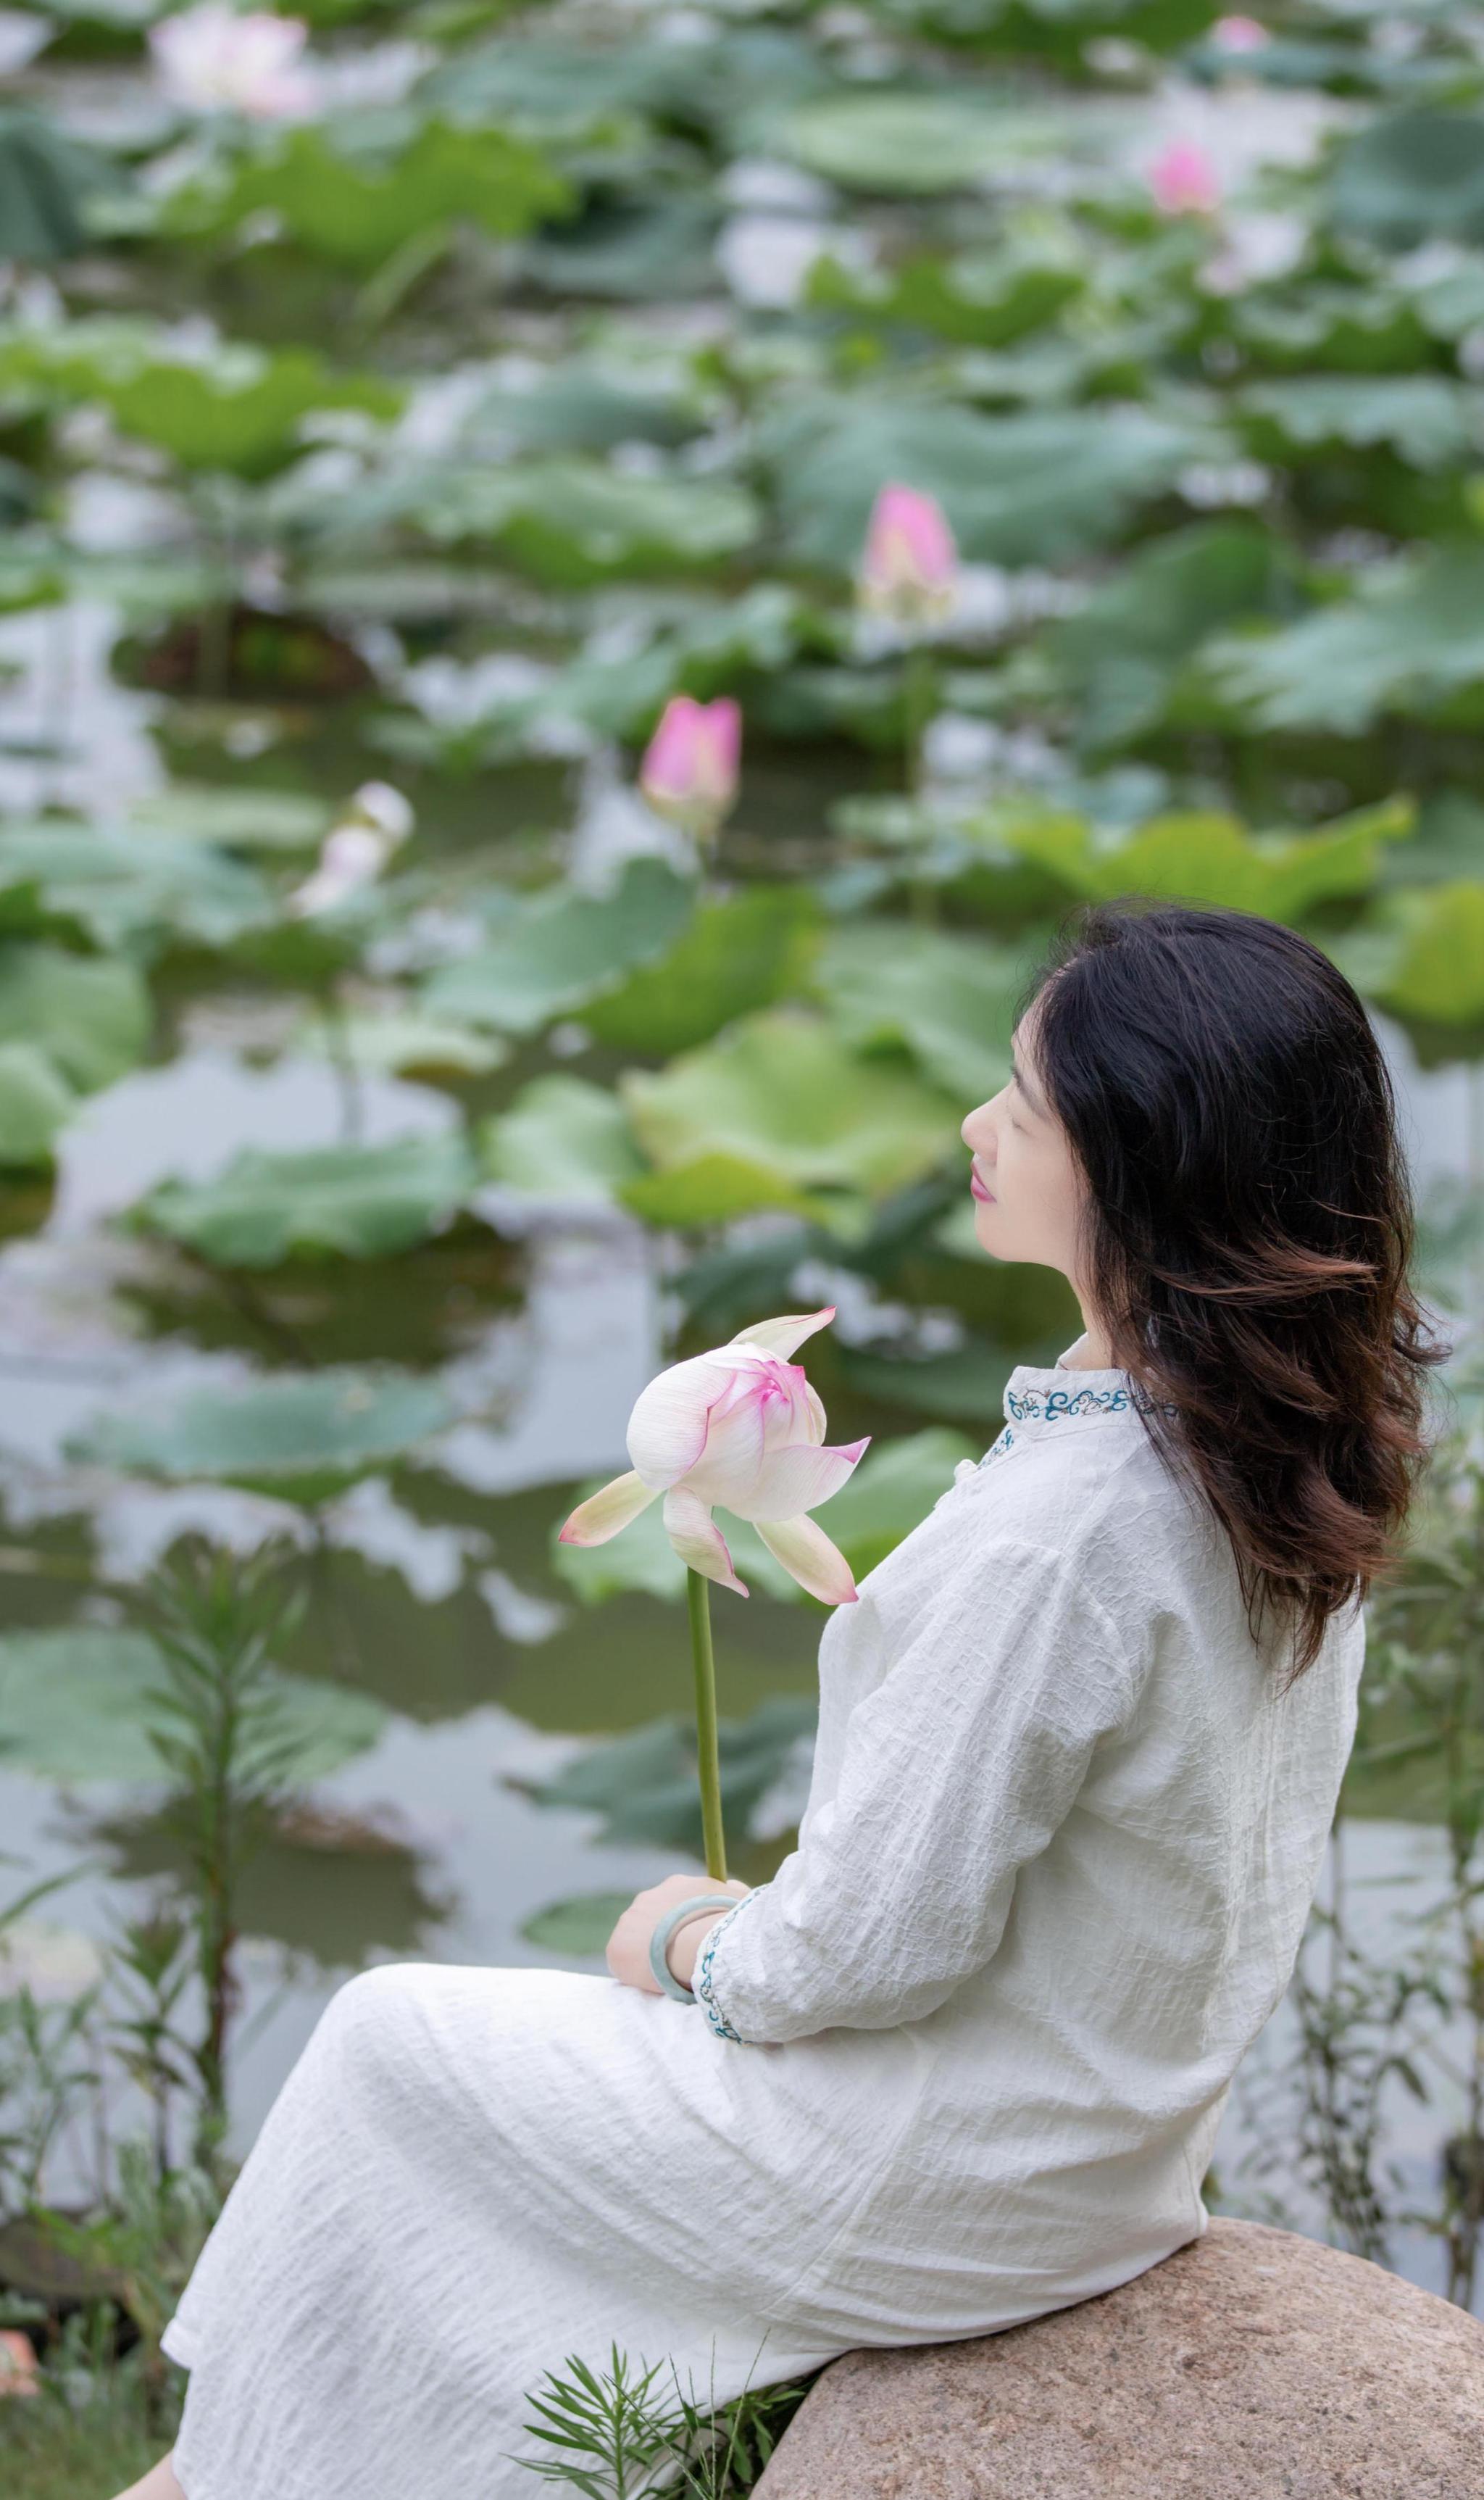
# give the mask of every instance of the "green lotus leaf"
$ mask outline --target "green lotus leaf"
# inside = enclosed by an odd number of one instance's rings
[[[1000,348],[1047,325],[1085,287],[1085,257],[1069,232],[1035,227],[996,250],[959,253],[947,258],[929,251],[914,255],[888,269],[850,269],[828,252],[813,262],[804,290],[804,302],[823,308],[842,308],[894,324],[907,324],[965,344]]]
[[[323,800],[310,794],[285,790],[198,783],[178,779],[131,803],[124,820],[124,832],[135,838],[158,835],[239,850],[296,853],[316,847],[331,825],[333,811]]]
[[[906,1070],[854,1055],[829,1024],[797,1008],[778,1007],[739,1021],[714,1042],[677,1058],[662,1072],[624,1071],[618,1087],[638,1144],[661,1171],[677,1170],[707,1155],[724,1154],[799,1187],[829,1187],[876,1198],[921,1176],[942,1161],[957,1137],[958,1120],[951,1104]]]
[[[843,1488],[812,1515],[845,1555],[857,1583],[923,1520],[954,1480],[954,1468],[963,1459],[979,1460],[986,1444],[945,1427],[935,1427],[896,1439],[872,1444]]]
[[[713,566],[748,548],[759,535],[762,515],[749,489],[727,478],[696,477],[679,469],[661,475],[633,475],[574,454],[510,463],[440,468],[407,509],[407,517],[437,543],[491,546],[515,565],[553,586],[575,588],[629,575],[693,571]]]
[[[1379,927],[1356,932],[1331,948],[1356,984],[1387,1010],[1426,1023],[1458,1028],[1484,1026],[1484,881],[1464,878],[1388,896]]]
[[[161,219],[165,232],[208,237],[235,232],[246,219],[267,214],[283,233],[331,265],[369,274],[412,241],[442,225],[468,223],[496,236],[513,237],[571,209],[576,196],[571,184],[528,140],[494,128],[461,128],[436,118],[423,123],[400,150],[374,152],[345,145],[316,124],[288,129],[216,177],[203,177],[173,193]]]
[[[686,1567],[663,1530],[662,1497],[657,1498],[615,1536],[599,1546],[579,1547],[559,1542],[560,1519],[553,1524],[549,1556],[555,1572],[584,1602],[597,1603],[611,1595],[633,1591],[679,1602],[686,1595]],[[755,1527],[719,1507],[716,1514],[743,1583],[790,1601],[803,1594],[763,1543]],[[578,1487],[571,1509],[612,1478],[594,1476]]]
[[[1065,148],[1066,116],[1021,104],[1000,103],[945,88],[942,92],[866,91],[826,96],[787,116],[777,131],[777,146],[816,173],[851,188],[881,194],[921,197],[960,189],[977,189],[1003,178],[1007,165],[1048,157]]]
[[[43,912],[80,928],[100,947],[157,945],[171,935],[210,946],[225,945],[248,928],[272,921],[274,905],[257,869],[205,843],[165,841],[56,819],[18,824],[0,833],[0,898],[31,888]]]
[[[245,1149],[215,1178],[208,1182],[165,1181],[137,1205],[134,1216],[141,1225],[180,1241],[215,1265],[269,1267],[293,1255],[338,1254],[355,1258],[385,1257],[412,1246],[447,1225],[470,1191],[476,1177],[472,1157],[462,1133],[414,1135],[372,1146],[340,1145],[289,1153]]]
[[[1484,243],[1484,118],[1472,114],[1412,109],[1379,118],[1350,137],[1337,158],[1330,187],[1329,211],[1336,225],[1391,250],[1403,250],[1436,238],[1473,245]]]
[[[111,1083],[136,1066],[147,1044],[152,1019],[148,989],[135,966],[122,959],[78,955],[48,944],[19,941],[0,944],[0,1043],[17,1043],[44,1054],[69,1087],[83,1094]]]
[[[152,1696],[167,1687],[165,1662],[151,1638],[138,1631],[73,1627],[0,1635],[0,1767],[60,1782],[166,1783],[171,1775],[149,1733],[154,1727],[176,1733],[176,1724]],[[371,1696],[340,1686],[277,1672],[265,1687],[264,1699],[274,1703],[273,1724],[262,1727],[262,1736],[295,1743],[294,1773],[306,1779],[323,1777],[379,1741],[387,1714]],[[249,1768],[256,1744],[250,1740],[245,1750]]]
[[[24,109],[0,109],[0,258],[38,266],[77,255],[89,240],[85,209],[91,197],[118,181],[117,173],[104,158],[40,115]]]
[[[570,1896],[544,1906],[522,1922],[516,1932],[542,1951],[575,1958],[595,1958],[602,1956],[615,1924],[633,1900],[632,1891],[615,1892],[605,1891]]]
[[[628,861],[620,883],[606,896],[588,896],[561,886],[505,908],[486,945],[437,970],[424,985],[420,1002],[426,1014],[516,1034],[533,1032],[555,1017],[618,985],[629,969],[665,953],[692,912],[694,886],[652,856]]]
[[[855,1396],[904,1406],[946,1423],[971,1425],[979,1429],[984,1446],[999,1432],[1004,1388],[1013,1365],[1011,1356],[975,1339],[952,1349],[914,1356],[895,1352],[887,1345],[841,1346],[839,1357],[841,1375]]]
[[[580,216],[568,225],[547,229],[511,248],[522,284],[553,294],[640,301],[684,299],[715,287],[718,274],[714,247],[725,214],[720,203],[705,191],[693,188],[661,190],[615,199],[590,199]]]
[[[356,410],[388,418],[402,406],[402,390],[377,377],[336,375],[314,352],[299,346],[269,350],[238,341],[189,354],[145,324],[100,317],[48,330],[16,326],[0,331],[0,386],[31,388],[61,405],[102,404],[124,434],[156,446],[186,470],[225,471],[245,478],[265,478],[299,455],[305,418],[330,409]]]
[[[1113,746],[1143,737],[1163,722],[1194,650],[1213,631],[1236,620],[1279,614],[1285,569],[1271,534],[1253,522],[1238,518],[1198,524],[1158,539],[1132,555],[1073,615],[1047,629],[1040,646],[1074,704],[1076,734],[1090,748]]]
[[[1321,729],[1355,735],[1388,714],[1475,725],[1484,719],[1484,547],[1463,544],[1434,548],[1418,558],[1377,567],[1355,594],[1277,633],[1249,641],[1231,638],[1210,647],[1206,658],[1217,684],[1262,727],[1289,730]]]
[[[487,1033],[480,1033],[467,1023],[440,1020],[409,1011],[393,1011],[379,1014],[351,1014],[337,1019],[333,1028],[322,1015],[311,1016],[295,1036],[296,1047],[311,1055],[349,1063],[363,1071],[385,1074],[419,1073],[463,1077],[487,1074],[509,1057],[508,1046]]]
[[[1309,454],[1322,456],[1339,444],[1360,449],[1388,448],[1408,465],[1423,471],[1449,469],[1465,461],[1479,444],[1468,387],[1440,375],[1420,373],[1396,376],[1313,375],[1252,385],[1242,393],[1238,406],[1251,423],[1254,447],[1261,456],[1296,461]]]
[[[939,498],[964,558],[1010,564],[1056,563],[1116,541],[1138,505],[1165,491],[1197,453],[1201,439],[1189,425],[1134,406],[1113,406],[991,416],[963,406],[919,399],[817,391],[800,393],[765,412],[758,424],[758,452],[772,477],[784,534],[798,560],[851,575],[856,570],[875,495],[884,479],[897,478]]]
[[[204,1480],[236,1484],[300,1502],[317,1503],[369,1473],[403,1461],[456,1419],[454,1400],[440,1381],[390,1368],[346,1366],[271,1375],[238,1391],[197,1389],[161,1411],[102,1413],[66,1444],[69,1458],[177,1482]]]
[[[622,1105],[608,1089],[566,1073],[550,1073],[531,1081],[504,1111],[482,1124],[477,1140],[488,1177],[509,1188],[544,1198],[611,1201],[618,1185],[645,1171]]]
[[[1005,1083],[1010,1069],[1010,1038],[1016,1003],[1028,970],[1021,954],[988,939],[909,927],[897,922],[861,922],[839,927],[826,939],[813,980],[846,1040],[856,1050],[895,1042],[912,1052],[925,1076],[966,1103],[985,1100]]]
[[[739,1217],[767,1210],[790,1211],[828,1225],[834,1210],[828,1198],[793,1183],[768,1165],[730,1152],[712,1151],[661,1170],[644,1172],[618,1185],[615,1194],[624,1205],[653,1226],[681,1229],[723,1224]]]
[[[765,1006],[798,988],[817,941],[820,907],[807,888],[756,886],[726,900],[701,904],[670,951],[660,961],[634,970],[620,987],[588,1003],[582,1021],[597,1040],[626,1051],[667,1057],[708,1039],[738,1015]]]
[[[701,1820],[694,1725],[678,1713],[592,1747],[545,1782],[515,1782],[537,1805],[600,1813],[605,1820],[597,1837],[603,1843],[640,1841],[700,1852]],[[753,1816],[804,1751],[811,1754],[818,1705],[805,1696],[774,1695],[758,1704],[746,1719],[718,1722],[718,1755],[724,1818],[733,1834],[749,1828]],[[797,1781],[797,1803],[800,1808],[806,1782]]]
[[[0,1042],[0,1166],[10,1169],[37,1168],[50,1164],[55,1139],[77,1107],[77,1097],[43,1050],[23,1041]]]
[[[1087,824],[1048,814],[1007,824],[1004,838],[1011,848],[1053,872],[1077,894],[1101,897],[1135,892],[1224,905],[1280,920],[1297,920],[1321,901],[1365,894],[1378,881],[1381,842],[1404,838],[1414,819],[1410,803],[1397,799],[1365,810],[1321,832],[1296,835],[1247,834],[1234,818],[1212,813],[1173,815],[1152,820],[1131,836],[1112,842],[1101,841]]]

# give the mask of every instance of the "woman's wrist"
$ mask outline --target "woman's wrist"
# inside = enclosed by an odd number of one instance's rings
[[[694,1914],[692,1918],[680,1924],[672,1933],[666,1951],[666,1962],[673,1975],[685,1986],[690,1987],[693,1983],[694,1969],[707,1935],[726,1913],[709,1910]]]

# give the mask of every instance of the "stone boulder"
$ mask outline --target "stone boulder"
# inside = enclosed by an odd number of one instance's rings
[[[993,2335],[933,2346],[851,2351],[817,2380],[756,2487],[756,2500],[1484,2500],[1484,2323],[1371,2263],[1286,2231],[1217,2217],[1203,2236],[1118,2288]]]

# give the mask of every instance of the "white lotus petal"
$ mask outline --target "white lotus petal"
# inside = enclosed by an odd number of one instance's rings
[[[872,1437],[868,1435],[852,1444],[836,1447],[801,1444],[768,1457],[761,1470],[759,1482],[746,1510],[730,1501],[726,1506],[756,1522],[786,1519],[820,1506],[845,1485]]]
[[[689,1567],[746,1597],[750,1592],[736,1576],[726,1541],[713,1520],[708,1506],[685,1487],[674,1487],[664,1496],[663,1524],[672,1546]]]
[[[825,1411],[822,1400],[812,1385],[806,1381],[805,1394],[810,1419],[810,1428],[807,1437],[814,1442],[823,1442],[827,1425]]]
[[[646,1485],[631,1469],[612,1480],[574,1509],[561,1529],[558,1541],[580,1546],[600,1544],[614,1536],[656,1498],[660,1489]]]
[[[707,1506],[719,1502],[731,1510],[752,1497],[761,1482],[766,1463],[765,1434],[767,1412],[760,1384],[748,1375],[737,1375],[726,1397],[710,1410],[706,1442],[700,1456],[679,1480]]]
[[[830,1305],[809,1314],[786,1315],[754,1323],[736,1333],[728,1343],[732,1347],[751,1343],[785,1358],[790,1357],[801,1342],[834,1318],[836,1306]]]
[[[699,1459],[707,1441],[710,1408],[729,1388],[729,1376],[711,1365],[703,1355],[675,1365],[652,1378],[633,1404],[627,1432],[627,1446],[634,1467],[655,1490],[662,1490],[680,1479]]]
[[[811,1517],[803,1514],[788,1519],[758,1523],[758,1534],[770,1552],[798,1584],[824,1602],[832,1604],[854,1601],[859,1596],[849,1564],[837,1547]]]

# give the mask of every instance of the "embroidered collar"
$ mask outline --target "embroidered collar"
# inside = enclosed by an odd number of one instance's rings
[[[1016,1365],[1010,1374],[1004,1393],[1005,1430],[978,1464],[982,1465],[1021,1441],[1079,1425],[1119,1416],[1137,1421],[1138,1412],[1159,1406],[1167,1415],[1178,1412],[1176,1406],[1156,1400],[1127,1371],[1114,1368],[1081,1368],[1067,1362],[1085,1342],[1085,1332],[1062,1355],[1054,1366]]]

